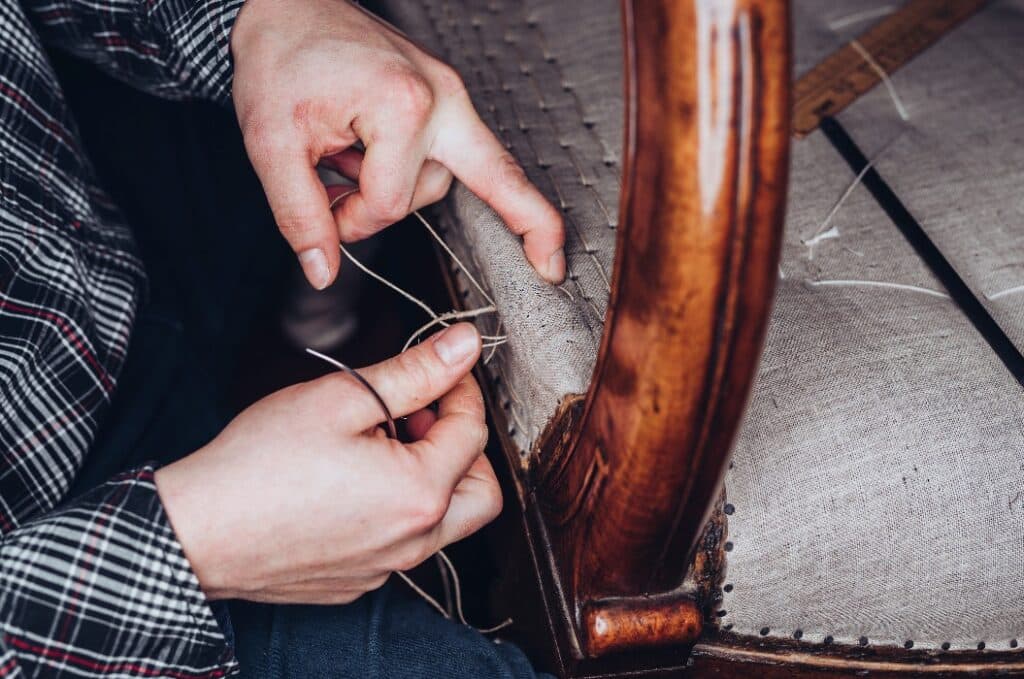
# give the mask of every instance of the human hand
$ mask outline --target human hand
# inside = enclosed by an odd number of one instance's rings
[[[357,6],[343,0],[248,0],[236,19],[231,38],[234,72],[233,99],[250,159],[262,183],[279,228],[297,254],[310,283],[319,290],[334,280],[340,265],[339,240],[347,242],[365,238],[445,195],[454,175],[498,213],[513,232],[523,237],[526,257],[545,279],[559,284],[565,276],[564,229],[560,215],[528,180],[518,163],[478,117],[456,71],[421,50],[398,31]],[[322,160],[359,183],[359,189],[330,210],[327,192],[317,178],[315,167]],[[358,140],[365,145],[365,156],[351,146]]]
[[[399,356],[359,371],[382,396],[396,417],[409,414],[414,443],[404,444],[386,437],[377,426],[384,416],[374,397],[351,377],[341,372],[281,390],[246,409],[208,446],[156,472],[156,486],[170,520],[207,596],[287,603],[346,603],[383,584],[391,572],[414,567],[446,545],[466,537],[493,519],[501,509],[501,494],[491,466],[482,452],[487,437],[481,393],[469,372],[480,353],[480,339],[473,325],[456,324]],[[437,418],[425,406],[440,398]]]

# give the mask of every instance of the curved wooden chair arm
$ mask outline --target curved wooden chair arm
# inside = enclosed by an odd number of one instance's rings
[[[585,658],[640,645],[692,642],[700,630],[701,613],[682,586],[699,535],[714,500],[756,371],[776,281],[787,184],[790,123],[790,32],[787,2],[776,0],[623,0],[627,104],[624,171],[613,287],[601,349],[587,398],[564,409],[542,442],[531,480],[567,617],[576,629],[576,653]]]

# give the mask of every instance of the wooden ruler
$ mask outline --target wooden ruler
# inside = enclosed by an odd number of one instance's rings
[[[891,74],[970,16],[985,4],[986,0],[911,0],[876,24],[855,40],[887,74]],[[825,59],[799,79],[794,86],[793,133],[799,138],[815,130],[823,117],[836,115],[861,95],[882,81],[877,69],[852,43],[848,43]]]

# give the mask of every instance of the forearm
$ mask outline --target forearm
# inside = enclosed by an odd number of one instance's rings
[[[244,0],[101,0],[94,2],[79,0],[27,0],[24,4],[44,41],[95,62],[116,77],[156,95],[171,98],[202,98],[224,103],[230,102],[232,71],[230,57],[229,39],[235,18]]]
[[[0,677],[137,675],[144,676],[226,676],[236,667],[233,656],[163,511],[154,483],[152,470],[147,468],[120,476],[89,493],[70,506],[26,524],[2,537],[0,552]]]

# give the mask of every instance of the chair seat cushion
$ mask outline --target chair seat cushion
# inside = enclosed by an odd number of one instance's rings
[[[793,143],[791,189],[778,293],[759,376],[725,483],[730,509],[721,625],[740,635],[800,638],[803,643],[859,643],[937,648],[1009,648],[1024,628],[1024,403],[1019,385],[863,187],[854,187],[827,224],[826,219],[855,177],[820,132]],[[490,210],[463,187],[456,185],[443,210],[446,238],[493,293],[509,342],[489,361],[490,389],[501,397],[516,442],[525,456],[563,398],[587,390],[600,339],[614,255],[623,116],[620,18],[617,0],[576,3],[534,0],[385,0],[385,13],[405,31],[459,69],[482,116],[567,219],[569,281],[558,290],[542,283],[524,262],[519,245]],[[1018,344],[1024,341],[1024,142],[1020,111],[1024,106],[1024,5],[1006,0],[992,4],[891,78],[910,120],[901,120],[886,87],[876,87],[839,117],[865,152],[997,320]],[[805,71],[891,9],[891,3],[795,1],[797,72]],[[462,285],[470,307],[483,301]]]
[[[828,225],[821,226],[854,175],[819,132],[793,144],[791,192],[779,290],[758,380],[727,478],[730,542],[721,623],[739,634],[799,637],[805,642],[866,643],[921,648],[1010,649],[1024,632],[1024,396],[1020,386],[862,186],[853,190]],[[1024,208],[1019,191],[1024,182],[1024,96],[1019,67],[1024,60],[1022,3],[993,3],[892,76],[893,85],[910,118],[902,120],[886,88],[879,86],[838,117],[913,215],[1018,346],[1024,338],[1024,294],[1001,293],[1024,284]],[[796,36],[820,36],[845,13],[810,0],[798,4]],[[833,49],[868,27],[860,23],[833,31]],[[866,10],[863,3],[846,3],[846,16]]]

